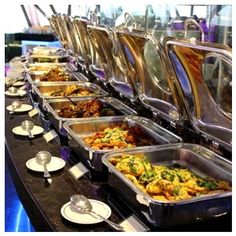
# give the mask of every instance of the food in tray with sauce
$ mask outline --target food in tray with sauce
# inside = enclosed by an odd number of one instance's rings
[[[70,104],[65,105],[61,107],[60,111],[58,111],[58,115],[61,117],[66,118],[78,118],[93,117],[108,116],[112,116],[116,115],[116,112],[110,108],[105,107],[99,100],[95,99],[92,100],[87,102],[78,102],[76,105]]]
[[[69,85],[64,89],[56,90],[56,91],[54,90],[47,93],[45,93],[45,95],[50,96],[56,97],[61,96],[87,96],[94,95],[94,93],[87,88],[81,86],[75,85]]]
[[[56,67],[58,68],[53,68],[48,71],[41,76],[39,78],[40,81],[52,81],[50,82],[59,81],[68,81],[70,78],[68,74],[66,73],[65,72],[62,68]]]
[[[211,178],[204,178],[199,176],[188,169],[180,166],[177,162],[171,166],[157,165],[152,165],[147,159],[144,154],[130,155],[124,154],[119,156],[114,156],[108,160],[116,167],[116,169],[122,173],[129,179],[140,189],[154,199],[167,202],[170,201],[182,200],[203,195],[217,193],[223,191],[231,191],[230,183],[222,180],[218,180]]]
[[[151,145],[155,142],[152,139],[148,138],[143,134],[139,128],[135,127],[131,127],[131,128],[124,124],[125,125],[121,125],[112,127],[108,127],[106,128],[102,131],[97,132],[94,134],[85,138],[84,141],[87,145],[96,150],[110,150],[115,149],[132,148],[138,146],[146,146]]]
[[[42,66],[36,65],[38,66],[30,66],[28,69],[28,71],[33,73],[36,72],[45,71],[49,71],[51,68],[48,66]],[[52,68],[55,68],[53,69],[59,68],[57,66]]]

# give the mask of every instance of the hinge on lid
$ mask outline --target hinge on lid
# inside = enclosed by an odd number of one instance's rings
[[[212,147],[216,149],[220,148],[219,147],[219,143],[218,143],[214,141],[212,141]]]
[[[176,128],[176,123],[172,121],[170,121],[170,125],[175,128]]]

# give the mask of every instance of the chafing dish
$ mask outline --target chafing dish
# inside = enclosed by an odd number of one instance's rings
[[[184,105],[186,112],[186,116],[188,119],[190,124],[197,133],[200,134],[203,144],[218,152],[229,153],[232,152],[232,66],[232,49],[224,45],[210,43],[206,42],[181,40],[170,38],[166,38],[163,43],[166,52],[167,58],[173,69],[168,70],[172,78],[172,87],[174,87],[179,97],[179,103]],[[227,157],[232,158],[230,154]]]
[[[57,15],[53,15],[50,17],[48,17],[48,20],[53,30],[60,42],[63,47],[65,47],[65,49],[68,49],[68,46],[66,41],[66,37],[64,31],[63,31],[60,23],[59,20],[58,13]]]
[[[108,96],[107,92],[100,88],[98,85],[94,84],[88,82],[84,83],[74,81],[70,81],[66,82],[40,82],[32,84],[32,94],[34,98],[35,101],[40,103],[43,107],[43,99],[62,98],[66,96],[56,96],[50,95],[51,92],[56,91],[64,91],[70,87],[68,86],[72,86],[75,85],[85,89],[87,89],[92,92],[91,93],[90,95],[83,96],[84,97],[99,97]],[[74,97],[82,97],[82,94],[81,96],[72,96]],[[71,96],[67,96],[70,97],[72,97]]]
[[[94,100],[94,98],[72,98],[69,100],[66,98],[63,98],[59,99],[50,99],[46,101],[45,102],[45,109],[49,112],[48,116],[49,118],[52,122],[55,128],[56,127],[59,131],[62,127],[62,124],[66,121],[72,121],[88,119],[90,117],[84,118],[65,118],[59,115],[58,113],[61,109],[63,107],[67,105],[73,105],[73,103],[78,104],[76,103],[81,103],[90,102]],[[117,115],[115,116],[128,115],[136,115],[136,112],[118,100],[114,98],[110,97],[106,97],[102,98],[96,98],[102,105],[104,109],[111,109],[115,113],[111,115],[104,114],[99,117],[106,116],[112,116]]]
[[[54,81],[41,81],[44,82],[50,83],[53,82],[61,82],[72,81],[87,82],[89,81],[87,77],[85,77],[82,73],[78,72],[67,73],[65,68],[64,72],[62,69],[63,76],[62,74],[61,79],[62,80]],[[33,73],[26,73],[26,77],[30,84],[31,83],[40,82],[43,77],[45,77],[47,72],[43,73],[39,72]]]
[[[89,65],[93,63],[96,59],[97,55],[91,43],[91,39],[89,36],[87,29],[87,27],[89,23],[87,20],[80,18],[81,19],[76,18],[78,19],[74,19],[73,22],[75,33],[78,38],[77,39],[78,46],[80,53],[77,58],[78,62],[82,69],[85,69],[88,73],[89,69]]]
[[[127,63],[127,68],[129,68],[130,84],[132,85],[133,91],[136,91],[137,95],[144,106],[151,110],[155,116],[157,115],[163,119],[175,123],[180,122],[184,112],[182,106],[178,102],[178,94],[175,93],[172,85],[171,87],[171,78],[169,74],[166,59],[164,52],[159,43],[153,36],[146,32],[131,32],[125,28],[116,32],[116,36],[120,44]],[[112,84],[115,86],[121,83],[120,77],[114,77]]]
[[[29,51],[31,55],[34,54],[42,54],[46,55],[55,54],[59,51],[64,49],[60,48],[52,47],[41,46],[37,46],[33,48],[29,50]]]
[[[25,70],[30,73],[34,73],[38,72],[38,71],[42,73],[47,71],[52,68],[57,68],[57,67],[61,68],[66,66],[68,64],[66,63],[50,63],[52,62],[44,63],[36,62],[38,63],[31,63],[29,62],[25,64]]]
[[[25,72],[31,75],[41,75],[47,72],[51,69],[55,69],[58,68],[64,71],[73,72],[77,71],[77,69],[75,65],[72,64],[74,63],[28,63],[24,65],[25,71]]]
[[[60,62],[65,62],[68,60],[68,56],[69,56],[67,52],[66,51],[62,49],[57,49],[59,50],[51,50],[45,51],[47,50],[41,51],[32,51],[31,54],[28,58],[28,62],[32,63],[36,62],[40,62],[42,63],[46,62],[46,63],[50,62],[54,63],[53,62],[57,63]]]
[[[102,172],[107,169],[102,165],[102,155],[112,150],[96,150],[92,148],[85,144],[84,140],[85,138],[105,129],[105,128],[110,127],[125,125],[130,128],[134,128],[139,130],[146,138],[156,144],[163,144],[179,142],[182,140],[177,136],[148,119],[140,117],[134,116],[128,116],[126,117],[107,117],[90,119],[78,121],[66,121],[63,125],[68,134],[72,139],[69,144],[71,147],[78,155],[85,164],[94,170]]]
[[[42,75],[52,69],[59,69],[63,71],[67,70],[66,69],[64,64],[56,63],[28,63],[25,67],[25,72],[31,75]]]
[[[63,24],[63,29],[66,33],[67,37],[67,41],[70,54],[75,57],[81,55],[81,50],[79,46],[79,41],[78,36],[76,32],[76,30],[71,17],[66,15],[63,15],[62,20]]]
[[[194,197],[185,200],[171,201],[165,202],[167,201],[156,200],[135,186],[133,182],[124,176],[109,160],[112,158],[125,154],[131,155],[144,154],[149,162],[154,165],[179,166],[189,169],[196,174],[202,177],[210,177],[227,181],[231,184],[232,178],[232,163],[211,151],[199,145],[189,144],[184,143],[182,144],[172,144],[157,146],[137,148],[130,150],[116,151],[105,154],[102,158],[102,161],[109,169],[113,174],[109,176],[109,183],[130,205],[140,215],[144,216],[151,225],[158,227],[165,227],[185,224],[216,217],[226,214],[232,207],[232,192],[228,191],[216,192],[213,194]]]
[[[122,51],[122,47],[119,43],[116,33],[107,27],[95,26],[87,26],[88,30],[91,40],[93,46],[97,53],[97,56],[94,61],[90,66],[90,70],[99,80],[101,82],[105,83],[105,85],[109,83],[116,91],[120,93],[120,95],[132,100],[133,101],[137,99],[137,91],[133,83],[132,76],[132,72],[130,71],[130,67],[127,63],[125,59],[124,53]],[[103,42],[102,48],[100,42]]]

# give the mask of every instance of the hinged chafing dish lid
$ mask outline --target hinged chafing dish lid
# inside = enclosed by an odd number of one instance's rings
[[[219,144],[224,146],[227,150],[231,151],[232,147],[232,119],[231,115],[232,111],[232,55],[231,48],[222,45],[195,41],[191,43],[188,41],[168,38],[164,44],[164,45],[175,72],[176,79],[180,87],[190,121],[195,129],[209,139]]]
[[[88,29],[92,44],[96,51],[98,56],[94,62],[94,64],[90,66],[90,70],[102,81],[106,83],[110,83],[114,88],[116,90],[121,93],[126,97],[130,98],[134,98],[137,93],[134,89],[132,85],[132,81],[130,79],[130,74],[127,69],[127,65],[116,37],[115,33],[110,28],[103,26],[89,26]]]
[[[167,120],[176,122],[180,118],[180,114],[178,105],[177,101],[178,97],[175,97],[170,86],[169,85],[170,81],[170,77],[167,68],[166,58],[160,45],[152,36],[147,33],[143,32],[132,31],[132,32],[123,29],[117,33],[117,37],[120,43],[128,65],[129,73],[135,88],[138,92],[140,99],[144,105],[160,115]]]
[[[84,66],[88,71],[89,69],[89,65],[92,64],[93,59],[95,56],[94,50],[91,44],[91,41],[88,34],[87,27],[89,23],[88,21],[82,18],[76,18],[73,20],[73,24],[75,28],[76,36],[78,40],[78,47],[80,50],[81,54],[79,54],[78,62],[82,67]]]

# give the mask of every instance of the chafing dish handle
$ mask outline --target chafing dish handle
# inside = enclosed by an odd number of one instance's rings
[[[144,194],[140,193],[139,193],[137,194],[136,195],[136,199],[140,204],[144,205],[149,206],[149,201]]]
[[[141,123],[155,132],[157,132],[158,135],[162,135],[163,132],[163,134],[162,139],[166,141],[168,143],[172,142],[177,143],[182,142],[182,138],[167,130],[157,124],[151,120],[147,119],[142,117],[141,119],[138,117],[137,117],[133,119],[135,119],[139,121]],[[166,137],[167,136],[169,137]]]
[[[224,170],[229,171],[232,173],[232,163],[228,160],[224,158],[221,157],[215,153],[209,150],[205,150],[201,148],[202,149],[198,149],[194,150],[196,154],[203,156],[218,166],[219,166],[224,169]],[[217,156],[218,158],[215,157]]]
[[[127,115],[137,115],[137,112],[124,104],[120,102],[119,102],[109,99],[109,103],[114,107],[120,111]]]

